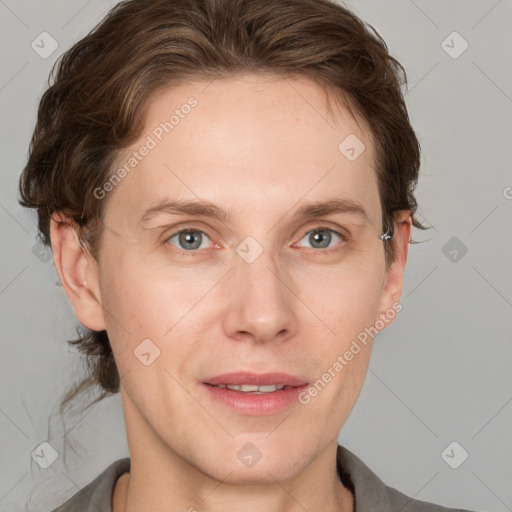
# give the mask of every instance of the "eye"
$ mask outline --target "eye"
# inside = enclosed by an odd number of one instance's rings
[[[203,231],[196,229],[187,228],[179,231],[173,234],[168,238],[167,237],[166,243],[170,243],[179,249],[187,251],[193,251],[197,249],[204,249],[203,242],[205,237],[209,239],[208,235]],[[177,246],[170,241],[177,237],[177,242],[179,245]]]
[[[347,241],[347,237],[332,229],[325,227],[319,227],[306,233],[301,240],[306,239],[311,245],[313,249],[327,249],[321,252],[327,252],[339,250],[342,248],[340,247],[336,248],[334,247],[330,247],[331,242],[337,238],[344,242]],[[342,246],[345,244],[341,244]]]
[[[204,249],[208,248],[207,244],[207,240],[211,240],[209,236],[203,231],[195,228],[186,228],[174,233],[164,241],[165,243],[172,245],[178,249],[187,252],[197,252],[198,249]],[[311,244],[310,249],[319,249],[324,253],[341,250],[345,243],[339,244],[342,247],[331,247],[331,243],[337,239],[343,242],[347,242],[347,236],[327,227],[319,227],[305,233],[301,240],[306,239]]]

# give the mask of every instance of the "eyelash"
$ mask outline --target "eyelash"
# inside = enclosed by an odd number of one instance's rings
[[[336,247],[321,249],[306,247],[309,252],[328,254],[342,250],[345,244],[349,241],[349,237],[327,226],[319,226],[315,228],[304,232],[300,239],[301,240],[306,236],[316,231],[327,231],[333,233],[339,237],[340,237],[341,241],[340,245]],[[164,239],[164,244],[170,245],[168,240],[182,233],[200,233],[207,236],[213,243],[213,241],[210,236],[204,231],[196,228],[186,227],[173,233]],[[182,253],[193,256],[198,255],[201,251],[200,249],[186,250],[173,246],[174,249]]]

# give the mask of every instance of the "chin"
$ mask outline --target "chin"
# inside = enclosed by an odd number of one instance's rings
[[[225,465],[223,474],[219,474],[218,468],[216,468],[216,479],[228,484],[237,485],[274,485],[277,481],[284,482],[293,478],[301,469],[296,467],[294,472],[288,463],[285,467],[283,459],[281,465],[278,460],[270,464],[265,464],[261,459],[256,465],[250,468],[240,467],[240,464]]]
[[[275,481],[286,481],[293,478],[302,471],[303,455],[298,447],[292,450],[274,448],[271,443],[256,440],[255,442],[236,442],[236,447],[230,447],[222,450],[224,456],[210,458],[200,465],[201,470],[213,479],[232,484],[250,484],[254,485],[275,484]],[[261,448],[256,448],[258,443]],[[295,453],[295,457],[290,456]]]

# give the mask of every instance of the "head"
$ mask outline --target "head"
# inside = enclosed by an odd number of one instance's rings
[[[27,165],[20,180],[21,205],[37,209],[42,241],[52,245],[57,272],[83,329],[79,339],[72,341],[86,357],[90,376],[65,397],[63,404],[89,385],[99,386],[105,396],[125,389],[125,415],[136,418],[137,432],[154,435],[164,447],[209,474],[221,476],[233,469],[237,452],[247,443],[253,443],[263,453],[260,480],[269,472],[285,478],[317,455],[337,434],[353,407],[365,379],[374,333],[392,324],[398,310],[411,227],[424,228],[415,216],[420,147],[410,123],[400,86],[406,83],[405,72],[377,33],[344,8],[327,0],[130,0],[117,5],[96,28],[61,57],[41,101]],[[258,416],[239,413],[211,400],[205,385],[216,376],[237,371],[291,373],[309,384],[291,410]],[[233,477],[248,478],[239,463]],[[392,229],[392,239],[381,237]]]

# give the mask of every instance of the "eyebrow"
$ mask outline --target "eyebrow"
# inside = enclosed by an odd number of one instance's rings
[[[357,202],[347,198],[333,198],[322,202],[310,203],[303,206],[294,214],[294,218],[307,218],[325,216],[337,214],[352,214],[360,217],[364,224],[369,224],[370,222],[369,216],[363,206]]]
[[[139,223],[142,223],[147,221],[156,215],[164,213],[184,216],[188,215],[193,216],[201,216],[218,218],[222,220],[226,220],[230,217],[225,210],[210,202],[206,201],[166,200],[165,200],[146,210],[141,217]]]
[[[139,223],[145,222],[157,215],[163,213],[184,216],[200,216],[217,218],[223,221],[229,220],[230,216],[228,212],[222,208],[208,201],[164,200],[146,210],[141,217]],[[370,223],[368,214],[362,205],[350,199],[344,198],[333,198],[319,202],[309,203],[304,205],[295,212],[293,216],[294,219],[304,219],[337,214],[351,214],[359,216],[365,225]]]

